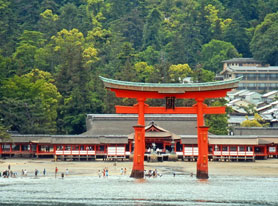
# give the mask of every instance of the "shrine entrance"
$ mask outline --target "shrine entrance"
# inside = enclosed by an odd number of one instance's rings
[[[204,102],[205,99],[210,98],[218,98],[225,97],[228,91],[230,91],[234,88],[236,88],[241,78],[215,82],[199,83],[145,83],[121,81],[100,77],[106,87],[116,94],[117,97],[124,98],[133,98],[137,100],[137,104],[133,106],[116,106],[116,113],[129,114],[138,114],[138,119],[137,123],[134,127],[135,134],[134,139],[135,143],[134,145],[133,168],[130,177],[139,178],[143,178],[144,176],[145,135],[145,119],[144,114],[197,114],[197,124],[198,150],[197,171],[196,176],[200,179],[208,179],[208,128],[204,124],[204,114],[225,114],[225,107],[208,107]],[[191,107],[175,107],[175,99],[187,99],[195,99],[196,104]],[[145,103],[146,99],[152,99],[165,99],[165,107],[151,107]]]

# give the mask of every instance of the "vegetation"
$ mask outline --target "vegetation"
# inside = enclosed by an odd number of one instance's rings
[[[208,127],[209,125],[209,132],[213,134],[220,135],[227,135],[228,133],[229,128],[228,127],[228,114],[231,113],[231,108],[229,107],[226,108],[226,113],[224,114],[216,114],[206,115],[205,122]],[[208,105],[213,106],[223,106],[228,102],[224,99],[222,98],[220,99],[219,99],[211,101],[208,102]]]
[[[243,2],[237,0],[233,1],[221,0],[167,0],[157,1],[135,0],[130,1],[122,0],[66,0],[62,1],[36,0],[23,1],[9,0],[0,0],[0,116],[4,127],[8,127],[21,133],[45,133],[78,134],[85,131],[85,119],[87,113],[109,113],[114,112],[114,104],[134,104],[133,100],[118,99],[112,94],[104,89],[102,84],[98,77],[100,75],[121,80],[148,82],[180,82],[185,77],[191,76],[195,82],[213,81],[215,74],[221,70],[223,60],[234,57],[253,57],[277,65],[277,30],[278,1],[272,0],[247,0]],[[187,101],[180,104],[187,104],[191,101]],[[158,101],[150,101],[151,104]]]
[[[241,126],[244,127],[264,127],[268,126],[268,123],[265,122],[259,114],[255,113],[254,116],[255,117],[251,120],[248,119],[248,117],[246,117],[246,120],[241,123]]]
[[[0,139],[1,141],[10,140],[10,134],[8,133],[6,128],[1,124],[0,125]]]

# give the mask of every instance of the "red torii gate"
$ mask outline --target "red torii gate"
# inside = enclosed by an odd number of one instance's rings
[[[133,167],[131,177],[138,178],[144,178],[144,165],[145,143],[145,121],[144,114],[197,114],[197,125],[198,147],[199,151],[197,165],[197,178],[202,179],[208,179],[208,127],[204,126],[204,114],[225,114],[225,107],[209,107],[203,103],[206,98],[216,98],[225,97],[228,91],[236,87],[241,78],[223,81],[204,83],[188,83],[184,84],[180,83],[144,83],[121,81],[100,77],[106,87],[116,94],[117,97],[128,98],[135,98],[138,102],[133,106],[116,106],[116,113],[138,114],[138,125],[134,126],[135,134],[134,140],[135,139],[133,163]],[[191,107],[175,107],[175,99],[186,99],[185,98],[196,99],[196,104]],[[166,98],[166,107],[150,107],[144,102],[149,98],[161,99]]]

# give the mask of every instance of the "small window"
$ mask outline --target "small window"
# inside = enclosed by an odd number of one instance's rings
[[[245,147],[243,146],[239,146],[239,151],[243,152],[244,150],[245,152]]]
[[[237,147],[233,146],[231,146],[230,149],[230,151],[237,151]]]

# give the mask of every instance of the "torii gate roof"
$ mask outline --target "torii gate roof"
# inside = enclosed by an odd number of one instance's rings
[[[121,81],[107,78],[100,76],[100,79],[103,81],[106,88],[117,89],[121,90],[142,91],[155,92],[159,93],[176,94],[182,94],[189,91],[192,92],[197,91],[195,92],[206,91],[211,91],[237,88],[239,82],[242,78],[243,77],[238,77],[238,78],[221,81],[212,82],[198,83],[145,83],[137,82]]]

